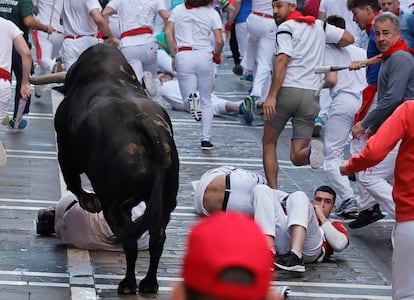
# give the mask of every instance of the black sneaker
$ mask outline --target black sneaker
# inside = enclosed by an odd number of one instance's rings
[[[243,75],[243,68],[240,64],[236,64],[233,68],[233,70],[232,70],[235,75],[239,75],[239,76]]]
[[[375,222],[385,217],[386,216],[381,213],[379,206],[379,204],[375,204],[372,209],[372,210],[367,209],[363,210],[360,212],[355,220],[349,223],[349,227],[354,229],[356,228],[360,228]]]
[[[276,266],[280,269],[297,272],[305,272],[305,267],[304,263],[303,258],[300,258],[290,251],[286,254],[282,255],[277,255],[275,263]]]
[[[214,148],[214,145],[209,141],[202,141],[201,144],[201,149],[204,150],[210,150]]]
[[[42,235],[51,235],[55,233],[54,227],[55,219],[55,209],[53,208],[50,208],[46,209],[40,209],[38,212],[38,218],[36,224],[36,228],[37,234]]]

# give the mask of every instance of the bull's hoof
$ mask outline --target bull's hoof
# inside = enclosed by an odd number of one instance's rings
[[[118,288],[118,293],[121,294],[137,294],[138,290],[138,287],[135,281],[135,280],[131,282],[126,280],[127,279],[124,279],[119,283]]]
[[[156,279],[150,279],[146,277],[142,279],[139,284],[139,293],[142,294],[156,294],[158,291],[158,283]]]
[[[86,194],[82,194],[79,198],[79,203],[82,208],[89,212],[94,213],[98,213],[102,210],[100,201],[99,200],[95,194],[91,193],[84,193]]]

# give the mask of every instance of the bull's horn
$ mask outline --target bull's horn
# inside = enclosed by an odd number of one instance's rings
[[[29,79],[30,84],[39,85],[51,83],[62,83],[65,81],[66,73],[67,72],[59,72],[55,73],[45,75],[33,76],[32,75]]]

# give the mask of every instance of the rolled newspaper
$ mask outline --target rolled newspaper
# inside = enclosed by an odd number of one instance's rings
[[[314,73],[317,74],[323,74],[325,73],[339,71],[344,70],[348,70],[349,68],[349,66],[319,66],[314,69]],[[359,68],[366,67],[371,64],[372,64],[372,62],[371,63],[361,64]]]
[[[314,69],[314,73],[319,74],[323,74],[325,73],[338,71],[347,69],[350,67],[346,66],[319,66]]]
[[[21,119],[22,119],[25,107],[27,102],[25,100],[21,99],[19,100],[18,109],[16,115],[14,126],[15,129],[17,129],[19,125]]]

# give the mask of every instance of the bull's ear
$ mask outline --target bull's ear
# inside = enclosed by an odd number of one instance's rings
[[[52,87],[52,89],[60,93],[65,94],[65,85],[60,85]]]

